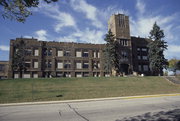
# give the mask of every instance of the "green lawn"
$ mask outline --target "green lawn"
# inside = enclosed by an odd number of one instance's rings
[[[69,100],[76,99],[99,98],[112,97],[123,96],[131,96],[138,95],[155,94],[176,93],[180,93],[180,85],[175,85],[165,80],[164,78],[160,77],[113,77],[107,78],[103,77],[99,78],[93,77],[89,77],[85,78],[59,78],[43,79],[45,78],[37,79],[22,79],[0,80],[0,103],[24,102],[31,101],[36,101],[59,100]]]

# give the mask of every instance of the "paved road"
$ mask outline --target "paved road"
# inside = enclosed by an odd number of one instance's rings
[[[116,121],[126,117],[130,117],[140,115],[149,112],[153,112],[166,111],[176,109],[180,109],[180,96],[168,96],[166,97],[153,97],[149,98],[127,99],[110,100],[100,101],[83,102],[73,103],[66,103],[52,104],[30,105],[16,106],[12,106],[0,107],[0,121]]]

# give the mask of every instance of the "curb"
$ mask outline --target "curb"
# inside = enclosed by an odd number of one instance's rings
[[[72,100],[56,101],[51,101],[35,102],[30,102],[18,103],[14,103],[0,104],[0,107],[12,106],[16,106],[31,105],[38,105],[47,104],[51,104],[66,103],[74,103],[85,102],[98,101],[113,100],[119,100],[117,99],[121,100],[130,99],[147,98],[159,97],[170,96],[180,96],[180,93],[175,93],[173,94],[164,94],[150,95],[146,95],[134,96],[118,97],[102,98],[88,99]]]

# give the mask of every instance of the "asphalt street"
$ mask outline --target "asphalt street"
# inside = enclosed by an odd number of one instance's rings
[[[106,100],[100,101],[80,102],[68,103],[46,104],[30,105],[8,106],[0,106],[0,121],[118,121],[124,118],[126,118],[144,114],[146,113],[150,113],[162,111],[167,111],[175,109],[180,109],[180,96],[165,96],[161,97],[157,97],[139,98],[126,99]]]

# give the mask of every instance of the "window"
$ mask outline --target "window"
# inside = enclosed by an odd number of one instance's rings
[[[138,47],[137,50],[138,51],[142,50]]]
[[[141,60],[141,56],[138,56],[138,60]]]
[[[56,56],[61,57],[63,56],[63,51],[62,50],[58,50],[58,55]]]
[[[100,77],[100,72],[94,72],[93,75],[93,77]]]
[[[100,67],[100,63],[95,61],[93,63],[93,69],[99,69]]]
[[[30,68],[31,66],[31,61],[30,60],[26,60],[25,63],[25,67]]]
[[[146,52],[147,50],[147,48],[142,48],[142,51]]]
[[[51,56],[52,54],[52,49],[49,49],[48,52],[48,56]]]
[[[82,52],[80,51],[76,51],[76,57],[82,57]]]
[[[64,56],[70,56],[70,51],[66,50],[65,52],[64,50]]]
[[[83,77],[88,77],[89,76],[89,72],[84,72],[83,75]]]
[[[109,73],[105,73],[104,76],[106,77],[110,77],[110,74]]]
[[[128,40],[123,39],[119,40],[121,41],[121,45],[126,46],[128,46]]]
[[[96,51],[93,52],[93,57],[96,58],[97,56],[96,55]]]
[[[121,53],[123,58],[127,58],[127,52],[123,51]]]
[[[100,52],[98,52],[98,58],[100,58]]]
[[[19,78],[19,74],[18,73],[14,73],[14,78]]]
[[[39,56],[39,51],[40,50],[36,49],[34,51],[34,56]]]
[[[84,51],[82,56],[84,57],[88,57],[88,53],[89,55],[88,51]]]
[[[138,65],[138,70],[141,71],[142,71],[141,66],[142,65]]]
[[[148,71],[149,69],[148,70],[148,65],[143,65],[143,69],[144,71]]]
[[[143,61],[144,60],[147,60],[148,59],[147,56],[142,56]]]
[[[30,78],[30,74],[29,73],[25,73],[24,75],[23,73],[23,78]]]
[[[76,62],[76,69],[81,69],[82,67],[82,63],[80,62]]]
[[[82,76],[81,72],[76,72],[75,75],[77,77],[82,77]]]
[[[71,77],[71,73],[69,72],[64,72],[64,77]]]
[[[64,64],[64,68],[67,69],[71,67],[71,65],[70,61],[65,61]]]
[[[38,62],[36,61],[34,61],[34,68],[38,68]]]
[[[31,55],[32,51],[31,49],[26,49],[26,55],[29,56]]]
[[[46,60],[45,63],[45,67],[47,68],[51,68],[52,64],[53,63],[49,60]]]
[[[63,67],[63,62],[58,62],[57,64],[57,68],[60,69],[64,68]]]
[[[88,62],[84,62],[83,65],[84,70],[85,69],[89,68],[89,63]]]
[[[52,49],[50,49],[44,48],[44,55],[47,56],[52,56]]]
[[[38,78],[38,74],[37,73],[33,73],[33,78]]]
[[[63,77],[63,72],[57,72],[56,75],[58,77]]]
[[[1,64],[0,65],[0,71],[4,71],[5,69],[5,65]]]

